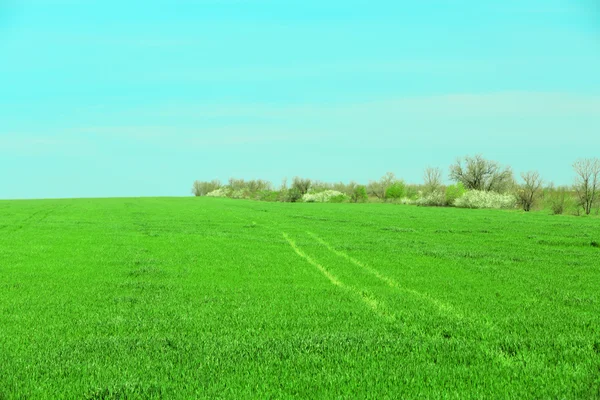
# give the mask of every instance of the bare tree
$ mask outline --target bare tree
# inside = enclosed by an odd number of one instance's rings
[[[425,194],[435,193],[442,189],[442,169],[438,168],[429,167],[425,169],[423,177],[424,179],[424,190]]]
[[[351,181],[347,184],[343,183],[344,182],[339,182],[332,184],[332,189],[338,191],[347,195],[351,197],[355,190],[355,188],[360,185],[355,181]]]
[[[203,194],[202,182],[195,180],[192,187],[192,194],[197,197],[202,196]]]
[[[231,190],[237,191],[246,189],[247,185],[246,181],[243,179],[239,179],[231,177],[228,181],[228,185]]]
[[[393,184],[398,181],[394,173],[388,172],[382,177],[381,177],[379,181],[370,181],[367,187],[368,193],[375,196],[381,200],[386,200],[386,192],[389,187]]]
[[[521,177],[524,182],[519,188],[517,192],[518,197],[521,205],[524,211],[530,211],[535,204],[541,192],[543,181],[538,171],[531,171],[527,172],[521,173]]]
[[[369,181],[367,188],[368,194],[372,195],[376,197],[381,200],[385,200],[385,192],[386,188],[382,185],[380,181]]]
[[[576,176],[574,187],[578,200],[579,204],[583,209],[586,215],[590,214],[595,203],[598,199],[600,190],[600,159],[596,158],[592,158],[590,159],[578,159],[573,165]]]
[[[318,180],[313,180],[310,186],[311,190],[315,192],[319,192],[332,189],[333,185],[330,183],[325,182]]]
[[[294,177],[292,183],[292,188],[298,190],[301,196],[307,193],[311,186],[311,180],[298,177]]]
[[[450,179],[463,184],[466,189],[471,190],[505,192],[511,188],[514,183],[512,170],[509,166],[503,167],[497,162],[484,159],[481,155],[475,155],[474,157],[466,156],[462,159],[457,159],[456,163],[450,166]]]
[[[284,177],[279,188],[278,199],[280,201],[285,202],[289,200],[288,193],[288,181],[287,177]]]
[[[267,190],[271,190],[272,188],[272,184],[268,181],[259,179],[257,180],[250,180],[246,182],[246,187],[250,192],[251,193],[255,193],[261,191]]]
[[[388,187],[398,181],[398,179],[393,172],[387,172],[385,175],[380,178],[380,182],[381,182],[383,186]]]
[[[192,192],[195,196],[204,196],[209,193],[221,187],[221,182],[218,180],[213,180],[209,182],[196,181],[193,183]]]

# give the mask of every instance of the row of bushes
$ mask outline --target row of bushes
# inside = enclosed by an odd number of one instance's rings
[[[450,166],[449,178],[457,183],[447,186],[443,185],[443,174],[441,168],[426,168],[423,175],[424,181],[423,185],[409,185],[389,171],[377,181],[371,181],[366,185],[361,185],[355,182],[345,183],[328,183],[295,177],[289,188],[285,179],[279,190],[273,190],[271,182],[259,180],[230,179],[227,185],[223,185],[218,181],[203,182],[195,181],[192,192],[197,196],[226,197],[240,199],[252,199],[266,201],[299,202],[393,202],[423,206],[451,206],[469,208],[502,208],[509,209],[519,207],[525,211],[545,207],[555,214],[570,213],[578,215],[582,213],[589,214],[594,210],[596,214],[600,214],[600,159],[579,159],[573,165],[576,178],[573,186],[556,188],[551,185],[544,188],[542,178],[537,171],[520,173],[522,183],[517,183],[511,168],[477,155],[473,157],[466,156]]]
[[[387,202],[422,206],[472,208],[513,209],[520,205],[518,195],[514,194],[475,190],[466,190],[461,183],[447,186],[428,191],[426,187],[413,185],[409,189],[401,181],[389,187],[383,199],[373,195],[369,196],[366,185],[347,185],[343,189],[340,184],[334,184],[346,192],[328,189],[329,185],[316,185],[303,194],[295,187],[273,190],[269,188],[250,186],[244,187],[238,184],[235,189],[228,185],[220,186],[204,195],[208,197],[225,197],[235,199],[249,199],[261,201],[284,202],[324,203],[363,202]],[[547,209],[554,214],[570,213],[578,216],[582,212],[577,206],[575,194],[566,187],[554,188],[550,187],[541,191],[537,208]]]
[[[431,193],[425,194],[418,191],[418,195],[412,198],[406,197],[400,197],[394,202],[424,206],[452,206],[464,208],[495,208],[502,209],[515,208],[517,201],[514,195],[474,190],[466,191],[460,183]],[[358,185],[350,196],[345,193],[331,189],[321,190],[311,190],[300,196],[294,188],[279,191],[263,190],[253,192],[249,190],[235,190],[227,186],[221,187],[206,194],[207,197],[226,197],[236,199],[251,199],[265,201],[280,201],[317,203],[367,202],[369,198],[365,187]]]

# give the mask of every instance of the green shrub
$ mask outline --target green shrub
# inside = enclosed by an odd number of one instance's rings
[[[554,215],[559,215],[569,211],[572,213],[577,214],[578,208],[573,194],[568,187],[560,186],[562,187],[551,187],[545,190],[544,197],[544,201]]]
[[[279,200],[280,193],[277,191],[267,190],[263,190],[258,192],[257,199],[261,201],[275,202]]]
[[[404,197],[405,191],[405,185],[404,183],[400,181],[396,181],[386,189],[385,194],[385,198],[388,199],[396,200],[401,198]]]
[[[349,197],[342,193],[341,194],[333,196],[330,197],[328,202],[331,203],[341,203],[345,202],[348,198]]]
[[[403,197],[409,200],[415,200],[419,198],[420,189],[419,185],[411,184],[409,184],[405,186],[405,193]]]
[[[293,187],[286,191],[285,201],[288,202],[297,202],[302,199],[302,195],[301,191],[297,188]]]
[[[446,204],[452,206],[450,205],[454,205],[455,200],[461,197],[465,194],[466,190],[463,184],[459,182],[459,183],[451,185],[446,188],[445,199],[446,197]]]
[[[353,189],[350,197],[352,202],[356,203],[361,202],[365,202],[368,200],[368,196],[366,187],[362,185],[358,185],[353,188]]]

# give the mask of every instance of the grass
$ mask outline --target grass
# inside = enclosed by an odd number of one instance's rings
[[[0,201],[0,398],[164,398],[241,397],[466,398],[600,398],[600,219],[507,211],[428,208],[382,204],[287,204],[200,198]]]

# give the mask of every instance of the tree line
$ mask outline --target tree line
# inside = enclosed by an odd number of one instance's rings
[[[572,166],[575,177],[572,185],[556,187],[551,183],[546,183],[538,171],[527,171],[520,174],[520,181],[518,183],[510,166],[504,166],[495,160],[489,160],[479,155],[459,157],[449,168],[448,178],[454,183],[447,186],[443,184],[443,172],[441,168],[427,167],[423,173],[423,182],[419,184],[408,184],[390,171],[379,179],[363,184],[352,181],[348,183],[329,183],[295,176],[289,183],[286,178],[276,190],[270,181],[262,180],[248,180],[231,178],[224,184],[218,180],[193,182],[192,193],[196,196],[207,196],[287,202],[312,201],[347,202],[399,202],[424,206],[463,206],[476,208],[491,207],[495,204],[519,206],[522,210],[527,211],[542,207],[548,207],[554,214],[561,214],[569,210],[576,214],[590,214],[594,211],[600,213],[600,158],[577,159]],[[323,196],[313,196],[319,192]]]

